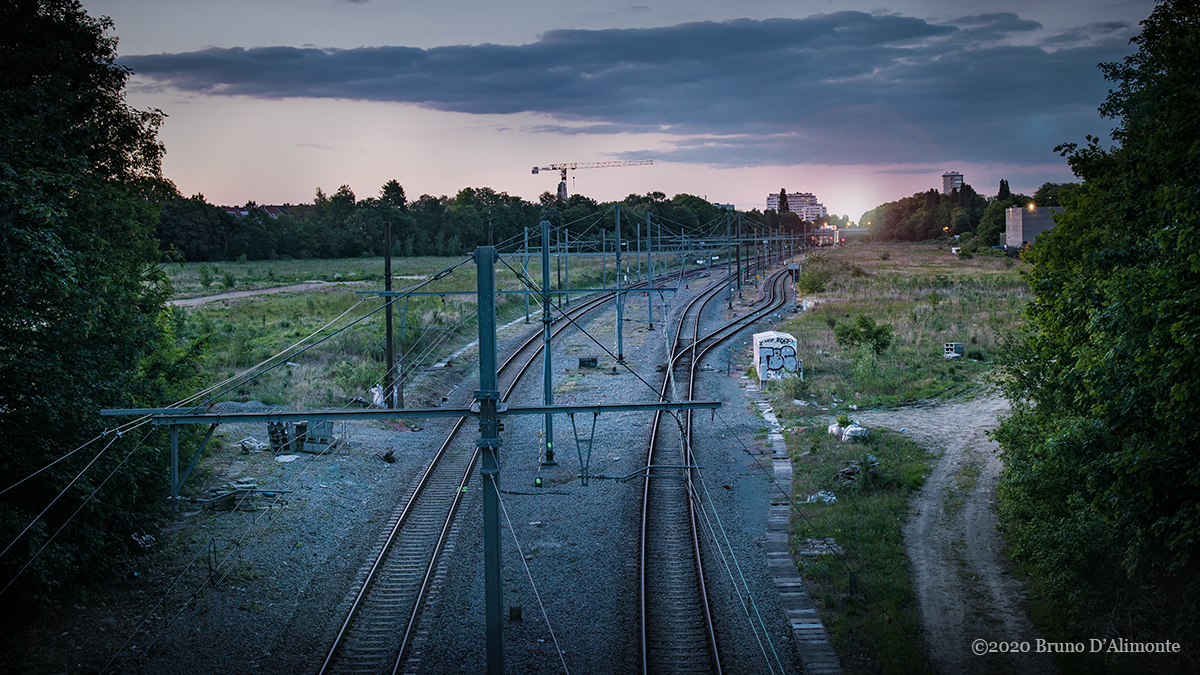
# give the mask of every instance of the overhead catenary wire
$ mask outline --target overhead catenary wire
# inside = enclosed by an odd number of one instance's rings
[[[702,501],[697,493],[696,500],[702,505],[701,512],[707,520],[707,515],[703,508],[703,503],[708,503],[712,512],[712,517],[716,521],[717,527],[724,542],[730,553],[730,556],[737,571],[738,576],[749,600],[759,624],[762,628],[763,634],[766,640],[771,653],[780,669],[780,673],[785,672],[783,665],[774,645],[771,641],[767,627],[757,603],[752,594],[747,580],[736,555],[734,551],[727,532],[721,520],[715,504],[709,491],[705,481],[703,471],[699,469],[695,469],[696,474],[700,477],[699,483],[705,495]],[[774,666],[772,666],[769,657],[767,657],[768,665],[774,673]],[[722,543],[718,540],[714,542],[719,550]],[[716,530],[712,533],[716,538]],[[732,579],[731,574],[731,581],[734,581],[736,587],[736,581]],[[764,657],[767,656],[764,649]],[[694,491],[694,487],[690,488]],[[753,620],[751,624],[753,628]]]
[[[564,671],[569,675],[569,669],[566,663],[564,654],[558,642],[540,594],[535,583],[528,564],[503,500],[500,496],[500,491],[494,475],[489,474],[487,477],[492,481],[497,493],[497,499],[501,507],[515,544],[518,550],[518,554],[522,562],[536,599]]]
[[[125,463],[141,446],[154,430],[152,428],[126,455],[121,461],[82,502],[78,507],[43,544],[34,554],[8,582],[0,591],[0,595],[7,591],[12,585],[55,539],[92,499],[117,472]],[[64,488],[63,492],[67,491]],[[7,547],[4,552],[7,552]],[[58,495],[61,496],[62,492]]]
[[[917,644],[874,595],[860,577],[859,582],[859,588],[896,628],[910,645],[923,659],[930,670],[935,673],[939,672],[928,655]],[[817,527],[803,510],[801,510],[791,494],[781,486],[767,468],[756,461],[769,480],[787,500],[791,508],[791,512],[796,514],[805,521],[809,528],[821,538],[821,529]],[[755,457],[725,418],[717,410],[716,415],[741,446],[744,453],[751,457]],[[831,553],[845,572],[849,575],[858,573],[842,554],[835,549]]]

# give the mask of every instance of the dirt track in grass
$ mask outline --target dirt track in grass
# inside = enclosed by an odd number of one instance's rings
[[[1008,403],[994,394],[970,400],[881,411],[859,411],[853,417],[866,427],[885,426],[903,432],[934,454],[933,468],[904,528],[905,545],[911,560],[924,635],[939,673],[1057,673],[1051,655],[1037,652],[1037,634],[1024,609],[1027,588],[1010,573],[1011,565],[1003,555],[1004,542],[997,529],[996,488],[1001,469],[997,444],[985,434],[998,425],[998,416],[1008,411]],[[976,640],[994,644],[996,651],[977,655],[972,648]],[[1028,652],[1012,654],[1012,643],[1028,644]]]

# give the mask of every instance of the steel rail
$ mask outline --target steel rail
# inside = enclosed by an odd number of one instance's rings
[[[334,672],[355,620],[359,616],[399,534],[408,523],[418,501],[431,481],[436,470],[440,468],[447,451],[469,418],[460,417],[420,477],[387,535],[366,576],[319,671],[320,675]],[[401,642],[395,650],[396,658],[392,673],[399,669],[406,650],[414,634],[421,607],[456,512],[478,456],[477,451],[472,453],[448,507],[446,516],[436,540],[406,623]],[[591,299],[566,311],[571,317],[580,316],[602,305],[616,296],[614,292]],[[499,369],[502,374],[533,344],[544,339],[540,331],[534,333],[509,356]],[[505,401],[544,348],[539,344],[509,384],[504,396]],[[552,338],[573,324],[560,317],[554,320],[560,324],[553,329]]]
[[[723,290],[724,282],[718,282],[703,291],[685,307],[676,329],[660,394],[664,400],[674,371],[686,355],[691,355],[688,371],[687,399],[691,399],[694,392],[696,369],[701,358],[709,351],[749,324],[779,309],[784,303],[784,293],[776,294],[785,271],[780,271],[769,277],[767,305],[727,322],[712,332],[701,336],[701,322],[705,307]],[[642,672],[647,674],[656,670],[650,625],[652,620],[649,595],[654,589],[648,588],[649,549],[653,544],[651,503],[657,501],[671,501],[661,495],[676,486],[654,484],[649,466],[656,463],[655,455],[662,413],[658,412],[652,425],[643,493],[640,574],[640,609],[642,648]],[[700,610],[711,660],[707,663],[673,663],[668,665],[675,671],[691,665],[696,671],[721,673],[720,655],[708,600],[698,534],[692,484],[692,470],[685,473],[686,505],[676,503],[675,507],[685,509],[696,583],[691,589],[682,589],[683,593],[698,591]],[[682,466],[694,466],[691,450],[692,415],[690,410],[682,433],[683,447]],[[690,313],[692,317],[691,339],[685,348],[681,346],[684,327]],[[678,575],[666,574],[677,583],[687,584]],[[676,637],[672,642],[677,644],[681,641]],[[676,502],[684,501],[677,495]]]

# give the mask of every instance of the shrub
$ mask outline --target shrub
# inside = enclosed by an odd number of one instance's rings
[[[886,323],[877,323],[867,315],[858,315],[853,325],[843,324],[837,324],[832,327],[837,343],[842,347],[847,349],[862,345],[870,347],[878,355],[889,347],[893,339],[893,327]]]
[[[819,293],[825,290],[832,276],[830,272],[822,266],[817,266],[807,265],[805,269],[798,274],[796,284],[797,290],[803,293]]]

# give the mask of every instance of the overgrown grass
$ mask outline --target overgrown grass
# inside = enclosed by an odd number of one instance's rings
[[[796,470],[793,484],[799,506],[792,520],[792,547],[798,553],[808,539],[834,538],[844,555],[797,556],[802,573],[848,673],[925,673],[917,606],[902,531],[913,492],[923,486],[932,459],[917,444],[887,429],[874,429],[866,442],[842,443],[826,433],[826,425],[847,408],[898,405],[918,400],[969,396],[979,390],[1006,333],[1018,327],[1029,293],[1018,262],[985,254],[965,261],[937,244],[852,244],[808,256],[802,279],[811,308],[776,329],[796,335],[805,381],[794,378],[766,386],[782,422],[794,432],[786,434]],[[833,326],[856,323],[859,316],[892,326],[892,341],[879,354],[869,345],[838,345]],[[949,500],[958,500],[977,478],[968,470],[958,475]],[[964,343],[964,357],[948,361],[943,355],[945,342]],[[806,498],[821,491],[833,492],[838,501],[805,503]],[[860,467],[853,483],[836,478],[853,461]],[[858,593],[851,592],[851,573],[857,577]],[[871,473],[872,455],[879,463]],[[810,405],[792,405],[793,398]]]
[[[235,289],[265,288],[316,279],[331,281],[364,281],[354,286],[254,296],[173,310],[177,335],[205,343],[203,368],[211,384],[269,358],[354,307],[350,313],[319,338],[382,305],[382,299],[359,295],[355,291],[382,290],[382,258],[264,261],[219,264],[222,271],[234,270]],[[355,397],[370,401],[370,387],[381,383],[386,369],[385,318],[381,311],[284,365],[231,391],[225,398],[296,407],[344,406]],[[419,290],[423,292],[444,292],[448,295],[414,296],[396,303],[393,323],[398,357],[404,370],[419,374],[422,368],[445,358],[455,349],[477,338],[476,297],[448,294],[476,289],[476,266],[469,264]],[[412,287],[463,258],[394,258],[393,277],[421,277],[394,280],[393,287],[397,292]],[[212,281],[206,290],[200,286],[199,265],[167,266],[176,284],[176,297],[226,292],[214,267],[208,269]],[[570,287],[598,288],[604,276],[613,283],[613,261],[575,259],[570,266]],[[526,306],[522,295],[502,294],[495,296],[498,321],[503,323],[523,315]],[[525,288],[508,266],[496,264],[497,290],[519,290]],[[540,283],[541,271],[537,261],[531,260],[529,275]],[[551,267],[551,284],[556,286],[560,269]],[[540,305],[535,297],[530,304],[531,313],[540,314]],[[509,259],[507,264],[519,270],[522,259]]]
[[[861,406],[889,406],[917,400],[958,396],[974,392],[999,349],[1002,336],[1019,325],[1021,311],[1029,298],[1028,286],[1020,275],[1020,264],[1006,264],[1007,258],[984,256],[962,261],[946,249],[932,245],[877,244],[849,246],[809,255],[805,272],[829,278],[824,291],[803,294],[813,307],[777,329],[797,336],[806,381],[790,380],[785,387],[787,396],[827,404],[837,399]],[[878,355],[871,350],[838,345],[832,327],[853,322],[860,314],[893,327],[892,345]],[[949,361],[942,356],[946,342],[964,343],[964,357]]]
[[[901,532],[911,493],[921,487],[929,470],[926,452],[911,441],[886,429],[873,431],[866,441],[842,443],[822,428],[811,428],[786,435],[796,471],[793,482],[797,508],[792,520],[792,553],[801,553],[807,540],[832,538],[844,553],[813,556],[797,555],[804,578],[847,673],[925,673],[917,603],[910,579],[910,570]],[[853,482],[838,480],[838,472],[850,466],[853,461],[860,467]],[[805,503],[806,498],[821,491],[833,492],[837,501]],[[851,574],[856,576],[857,589],[852,588]]]

